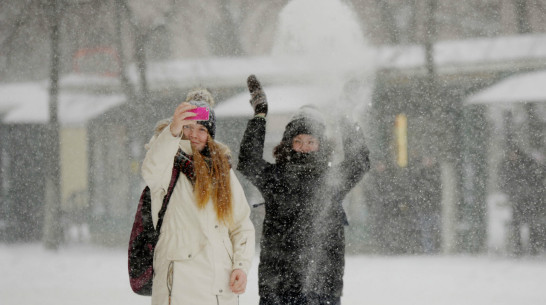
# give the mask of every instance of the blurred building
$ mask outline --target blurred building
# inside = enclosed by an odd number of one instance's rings
[[[545,70],[544,7],[538,1],[410,1],[332,0],[310,1],[206,1],[191,3],[176,1],[129,1],[127,6],[118,6],[122,1],[87,1],[66,6],[63,11],[61,101],[62,138],[63,211],[83,205],[86,219],[73,215],[80,222],[89,222],[92,235],[109,244],[124,245],[142,186],[139,165],[155,122],[171,115],[172,110],[190,88],[203,86],[211,90],[218,103],[218,112],[237,112],[219,119],[229,132],[218,134],[236,153],[243,130],[247,103],[245,81],[249,74],[257,74],[275,100],[286,96],[323,104],[345,101],[353,118],[364,125],[372,155],[373,169],[347,198],[346,207],[354,217],[347,236],[350,249],[386,253],[423,252],[415,198],[424,198],[414,189],[415,172],[423,159],[432,158],[441,169],[441,213],[439,251],[482,251],[488,243],[488,195],[499,190],[494,187],[500,139],[494,136],[498,114],[494,105],[502,96],[483,103],[478,97],[489,88],[524,73]],[[8,1],[3,8],[0,80],[7,83],[33,80],[33,90],[23,89],[22,101],[12,102],[13,93],[0,94],[2,129],[0,233],[16,240],[39,239],[44,196],[43,175],[40,164],[45,161],[33,144],[43,145],[41,129],[47,117],[32,121],[8,119],[18,113],[48,113],[45,109],[49,56],[47,17],[34,2]],[[280,26],[289,5],[307,17],[333,11],[345,14],[335,26],[329,26],[325,19],[319,30],[304,33],[306,18]],[[432,40],[434,75],[427,70],[425,42],[428,5],[434,5],[435,35]],[[287,106],[270,124],[272,132],[268,144],[273,145],[291,108]],[[521,141],[525,148],[530,140],[535,150],[544,149],[543,137]],[[62,121],[75,113],[88,115],[77,120],[77,127]],[[539,111],[529,129],[540,131],[543,113]],[[279,32],[292,28],[295,39],[282,41]],[[28,236],[11,235],[12,230],[24,226]],[[305,10],[331,4],[331,10]],[[63,96],[77,96],[63,107]],[[339,38],[356,37],[351,45]],[[317,52],[299,54],[300,48]],[[522,100],[516,95],[507,104]],[[524,91],[519,84],[511,92]],[[362,30],[353,37],[355,25]],[[521,113],[519,105],[509,111]],[[334,47],[347,50],[340,54]],[[431,92],[431,75],[435,84]],[[39,99],[31,93],[39,91]]]

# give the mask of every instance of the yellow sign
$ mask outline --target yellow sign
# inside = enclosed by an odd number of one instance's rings
[[[394,131],[396,155],[396,160],[399,167],[406,167],[408,163],[407,144],[407,116],[404,114],[398,114],[395,119],[394,126]]]

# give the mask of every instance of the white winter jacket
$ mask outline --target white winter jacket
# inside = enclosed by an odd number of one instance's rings
[[[233,212],[233,224],[225,224],[219,222],[211,199],[203,210],[197,207],[191,182],[182,172],[172,194],[162,225],[154,256],[154,274],[152,304],[163,305],[169,304],[169,289],[171,293],[171,304],[197,304],[201,305],[238,304],[238,297],[229,289],[229,281],[232,269],[242,269],[247,275],[254,255],[255,232],[253,225],[249,218],[250,210],[242,188],[233,171],[230,169],[230,178]],[[190,142],[171,135],[169,125],[151,142],[142,166],[142,175],[151,192],[153,223],[157,224],[159,211],[170,182],[174,158],[179,148],[188,154],[192,154]]]

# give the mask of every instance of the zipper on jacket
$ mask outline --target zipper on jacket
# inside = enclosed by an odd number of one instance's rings
[[[228,248],[228,244],[227,246],[224,238],[222,241],[222,242],[224,245],[224,247],[229,258],[232,264],[233,264],[234,260],[233,256],[230,253]]]
[[[171,305],[171,298],[173,285],[174,271],[173,273],[174,265],[174,261],[171,261],[168,266],[167,279],[168,297],[168,304]]]

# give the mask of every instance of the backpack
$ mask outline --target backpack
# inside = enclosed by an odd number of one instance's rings
[[[152,219],[150,190],[147,185],[142,192],[138,205],[130,236],[128,252],[128,265],[130,285],[133,291],[140,295],[151,296],[154,271],[153,270],[153,260],[155,247],[159,238],[160,230],[167,207],[169,201],[180,173],[182,155],[180,150],[175,158],[170,183],[159,213],[158,223],[156,228],[154,228]]]

